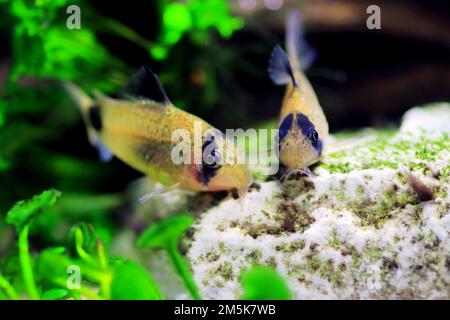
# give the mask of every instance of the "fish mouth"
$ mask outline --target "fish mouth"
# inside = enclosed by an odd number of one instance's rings
[[[240,195],[245,193],[250,185],[253,183],[253,178],[250,174],[248,179],[243,180],[241,175],[224,175],[221,177],[217,177],[215,181],[210,181],[212,182],[209,186],[208,190],[213,191],[221,191],[225,190],[230,191],[234,190]]]

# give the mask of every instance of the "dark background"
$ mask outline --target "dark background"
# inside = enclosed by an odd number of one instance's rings
[[[332,131],[363,126],[383,126],[399,118],[410,107],[429,102],[450,100],[450,3],[444,0],[416,1],[317,0],[312,1],[284,1],[284,7],[276,12],[260,7],[250,13],[239,8],[235,0],[236,14],[245,14],[246,25],[229,39],[224,40],[217,37],[214,46],[199,49],[190,47],[188,41],[180,41],[170,55],[168,60],[156,66],[159,71],[174,65],[183,73],[180,84],[167,84],[169,96],[179,95],[192,101],[194,105],[188,107],[220,128],[248,127],[256,122],[276,117],[284,91],[283,87],[275,87],[266,76],[267,60],[275,43],[284,44],[284,24],[286,11],[294,7],[300,7],[306,24],[306,39],[317,52],[318,58],[307,73],[326,113]],[[147,38],[156,38],[160,17],[148,15],[155,12],[153,2],[131,1],[125,6],[121,3],[107,3],[97,0],[91,2],[97,10],[125,23]],[[201,94],[201,90],[190,81],[193,60],[197,60],[199,56],[210,59],[209,64],[216,62],[230,73],[231,81],[219,82],[219,95],[212,107],[196,106],[196,93]],[[148,53],[126,41],[105,35],[101,39],[113,53],[137,68],[143,62],[148,60]],[[375,3],[381,7],[381,30],[367,30],[366,25],[366,7]],[[225,56],[232,50],[232,55],[226,58],[220,56],[222,50]]]

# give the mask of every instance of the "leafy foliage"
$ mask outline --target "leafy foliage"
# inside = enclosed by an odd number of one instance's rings
[[[78,30],[70,30],[65,27],[64,15],[59,14],[70,4],[67,0],[47,1],[39,1],[34,4],[24,0],[12,0],[10,6],[10,12],[17,22],[13,30],[13,54],[14,62],[10,75],[10,83],[14,88],[14,83],[24,76],[40,78],[52,78],[62,80],[73,81],[81,85],[90,85],[89,80],[94,80],[98,89],[109,91],[121,83],[119,76],[113,74],[124,69],[124,65],[110,54],[98,41],[92,30],[85,28]],[[114,83],[115,78],[120,81]]]
[[[160,300],[164,298],[155,281],[143,267],[132,261],[125,262],[115,270],[114,278],[111,283],[111,299],[126,300],[132,299],[137,300]]]
[[[9,278],[19,277],[19,282],[23,282],[29,297],[35,299],[61,299],[71,296],[75,298],[82,296],[95,299],[162,299],[162,294],[157,284],[144,268],[136,263],[119,258],[108,260],[106,252],[102,242],[96,234],[92,226],[85,224],[76,225],[70,230],[69,243],[73,248],[72,255],[65,254],[67,248],[61,247],[49,248],[44,250],[36,256],[32,257],[28,249],[28,233],[30,225],[37,214],[55,204],[57,198],[62,194],[55,190],[47,190],[27,201],[20,201],[7,213],[8,222],[16,226],[19,236],[19,258],[21,270],[21,275],[9,274]],[[69,268],[74,266],[80,269],[86,283],[72,289],[67,286]],[[0,287],[10,299],[19,298],[16,290],[5,276],[0,275]],[[100,293],[95,293],[96,286],[100,287]]]
[[[268,267],[256,266],[251,269],[243,272],[241,281],[244,292],[243,299],[252,300],[288,300],[292,298],[292,296],[283,278],[274,270]]]
[[[48,190],[25,201],[19,201],[8,213],[8,222],[16,226],[19,236],[19,252],[20,274],[5,267],[6,273],[0,276],[0,294],[5,298],[18,299],[23,285],[29,298],[50,300],[71,298],[78,299],[84,298],[97,299],[163,299],[163,295],[157,283],[144,267],[135,262],[118,257],[110,258],[102,242],[91,225],[83,223],[73,226],[69,233],[68,246],[47,248],[38,254],[31,255],[28,248],[28,231],[37,214],[52,207],[61,193],[55,190]],[[200,299],[200,294],[190,272],[188,263],[178,251],[178,241],[192,224],[194,220],[191,216],[184,214],[168,218],[159,223],[150,226],[137,241],[139,247],[156,249],[161,248],[167,251],[176,271],[180,275],[193,298]],[[282,278],[273,270],[263,267],[256,267],[242,275],[242,282],[245,293],[244,299],[290,299],[290,293]],[[78,286],[72,288],[68,286],[68,270],[74,267],[78,268],[82,277]],[[11,282],[18,283],[17,289]]]
[[[59,191],[53,189],[51,190],[47,190],[27,201],[22,200],[22,201],[17,202],[15,206],[7,213],[6,219],[7,223],[11,224],[15,226],[17,230],[20,230],[34,218],[44,209],[49,207],[53,205],[61,194]]]
[[[69,291],[65,289],[56,288],[54,289],[50,289],[44,292],[42,296],[42,299],[45,300],[61,300],[67,297],[69,292]]]
[[[160,223],[152,225],[142,233],[137,241],[138,246],[146,248],[159,248],[170,249],[174,244],[176,245],[183,234],[190,228],[194,221],[192,216],[185,214],[181,214],[166,219]]]
[[[189,33],[193,40],[198,43],[207,44],[210,36],[208,29],[213,28],[217,29],[222,37],[230,37],[233,32],[243,26],[243,21],[239,18],[230,16],[227,1],[223,0],[211,0],[207,1],[197,0],[189,0],[184,2],[176,2],[164,1],[162,6],[163,26],[159,38],[158,44],[151,48],[152,56],[156,59],[162,59],[166,58],[168,51],[174,44],[178,42],[185,33]]]
[[[201,299],[201,296],[190,272],[188,264],[178,251],[178,242],[183,234],[188,230],[194,221],[191,215],[184,214],[168,218],[158,224],[151,225],[148,229],[144,231],[137,241],[139,247],[155,249],[160,248],[166,250],[176,271],[183,281],[186,287],[194,299]]]

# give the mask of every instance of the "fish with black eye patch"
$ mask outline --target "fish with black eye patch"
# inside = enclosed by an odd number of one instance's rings
[[[218,134],[213,140],[210,132],[220,131],[205,121],[194,115],[175,107],[169,99],[157,76],[148,65],[144,65],[140,69],[117,95],[110,97],[97,91],[90,97],[73,84],[66,83],[65,87],[79,106],[91,144],[97,148],[101,159],[106,161],[115,156],[133,168],[145,174],[153,181],[165,185],[164,190],[168,191],[178,188],[189,190],[210,192],[239,190],[240,195],[244,195],[252,180],[248,166],[244,163],[238,163],[240,152],[238,145],[232,141],[222,144],[223,134]],[[172,153],[179,144],[173,140],[173,133],[180,130],[186,133],[191,142],[184,155],[189,161],[175,161]],[[197,127],[205,139],[199,145],[194,142]],[[195,159],[201,150],[204,156],[202,161]],[[154,193],[140,197],[144,201]],[[221,158],[234,160],[225,162]]]
[[[292,171],[299,171],[299,169],[304,169],[308,173],[306,168],[310,165],[318,161],[321,156],[323,143],[313,123],[304,115],[300,113],[291,113],[283,119],[280,125],[278,138],[279,156],[280,162]]]
[[[310,83],[302,71],[311,64],[314,54],[302,40],[303,34],[299,12],[290,12],[287,22],[287,54],[278,44],[274,49],[270,58],[268,72],[273,82],[278,85],[286,84],[287,88],[280,112],[278,141],[279,157],[280,163],[288,168],[284,176],[299,171],[311,175],[309,167],[321,159],[328,134],[328,123],[314,91]]]
[[[222,167],[222,157],[218,147],[215,141],[215,136],[210,136],[212,137],[207,137],[202,145],[202,164],[198,172],[198,180],[206,186],[208,186],[209,181],[216,175],[218,170]]]

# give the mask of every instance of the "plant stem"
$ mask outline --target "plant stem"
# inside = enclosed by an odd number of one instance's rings
[[[111,285],[112,277],[109,273],[105,273],[103,277],[99,281],[102,295],[107,299],[110,299],[111,297]]]
[[[195,300],[200,300],[201,298],[199,291],[194,280],[193,279],[189,270],[189,266],[187,262],[181,255],[178,251],[177,244],[173,243],[166,247],[166,251],[167,251],[172,262],[178,274],[181,276],[184,283],[191,295]]]
[[[97,249],[98,259],[101,267],[104,273],[102,277],[100,279],[100,283],[101,291],[103,295],[106,299],[110,299],[111,294],[110,285],[111,287],[112,276],[108,268],[106,256],[103,244],[98,238],[97,240],[96,247]]]
[[[19,239],[18,243],[19,249],[19,257],[22,273],[23,279],[28,293],[31,299],[35,300],[39,299],[39,295],[36,286],[32,269],[31,264],[31,258],[30,260],[28,241],[29,226],[27,223],[23,228],[19,235]]]
[[[0,275],[0,288],[3,288],[10,299],[14,300],[18,300],[19,298],[15,290],[12,286],[4,277]]]
[[[135,31],[131,28],[124,24],[118,21],[111,19],[103,19],[102,25],[113,32],[132,42],[136,44],[144,49],[148,50],[154,47],[154,43],[148,40]]]
[[[98,240],[97,239],[96,245],[98,257],[100,264],[103,269],[107,269],[107,261],[105,252],[104,247],[102,241]]]
[[[71,289],[72,292],[74,292],[79,295],[84,296],[90,299],[95,300],[104,300],[104,298],[90,289],[85,286],[81,285],[80,288],[76,289]],[[66,286],[66,283],[65,279],[61,278],[57,278],[59,279],[54,279],[53,282],[63,288],[67,287]],[[82,299],[80,298],[82,297],[78,296],[78,300]]]
[[[76,250],[81,259],[82,259],[86,262],[92,265],[94,265],[96,264],[94,259],[84,250],[82,246],[83,244],[83,236],[82,232],[78,227],[75,232],[75,244]]]

